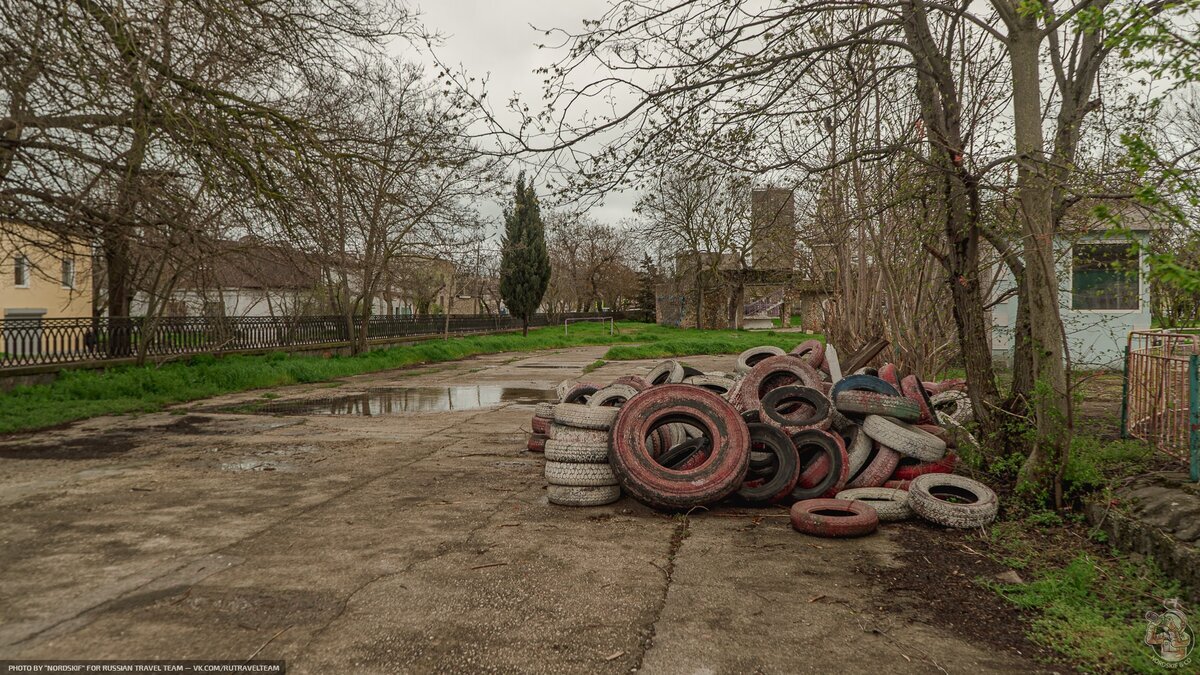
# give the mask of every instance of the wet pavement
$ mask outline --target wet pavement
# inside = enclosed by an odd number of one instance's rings
[[[918,592],[900,600],[861,571],[902,567],[900,553],[914,546],[913,530],[891,529],[857,540],[816,540],[791,531],[785,510],[744,511],[724,506],[683,516],[656,513],[627,498],[603,508],[575,509],[550,505],[545,498],[542,457],[524,450],[534,400],[603,355],[601,346],[532,354],[500,354],[435,366],[222,397],[155,414],[99,418],[52,430],[0,439],[0,658],[284,658],[291,673],[526,672],[564,673],[1029,672],[1037,667],[1020,654],[973,641],[924,619]],[[399,387],[428,389],[442,411],[421,412],[422,403],[392,404],[392,414],[335,414],[325,401],[349,397],[371,409],[373,392]],[[317,401],[317,409],[278,417],[222,412],[217,409]],[[651,362],[610,363],[581,379],[598,382],[649,370]],[[687,358],[700,368],[728,370],[733,356]],[[409,389],[406,400],[427,400]]]
[[[456,385],[452,386],[372,387],[357,393],[329,396],[268,401],[260,403],[240,404],[218,408],[217,412],[278,415],[351,415],[374,416],[413,413],[450,412],[482,409],[510,403],[525,404],[556,400],[555,390],[495,385]]]

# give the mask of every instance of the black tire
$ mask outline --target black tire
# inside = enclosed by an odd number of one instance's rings
[[[891,396],[901,396],[898,389],[882,379],[871,375],[857,374],[846,377],[834,384],[830,392],[830,398],[836,400],[837,395],[845,391],[859,390],[870,391]]]
[[[790,496],[794,501],[799,501],[818,498],[837,485],[841,478],[845,467],[843,454],[837,443],[828,433],[817,430],[802,430],[791,435],[791,439],[796,448],[798,457],[803,457],[806,449],[810,448],[827,455],[830,465],[829,470],[819,483],[810,488],[795,487]]]
[[[762,398],[761,414],[782,427],[812,427],[828,420],[831,408],[830,401],[819,391],[809,387],[790,385],[771,390]],[[780,408],[790,404],[798,404],[808,405],[812,410],[806,414],[802,410],[795,413],[781,413]]]
[[[747,485],[748,481],[743,483],[736,496],[747,505],[764,506],[784,498],[793,491],[800,474],[800,462],[798,453],[789,436],[771,425],[758,423],[749,425],[752,452],[763,451],[773,455],[776,467],[760,485]]]

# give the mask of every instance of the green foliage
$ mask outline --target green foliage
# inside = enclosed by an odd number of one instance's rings
[[[550,281],[551,269],[539,204],[532,183],[526,184],[523,170],[516,180],[513,206],[505,212],[505,234],[502,241],[500,276],[500,294],[509,312],[514,316],[522,318],[526,326],[531,315],[537,311]]]
[[[558,326],[532,330],[528,336],[503,334],[431,340],[417,344],[329,358],[274,353],[262,356],[234,355],[217,358],[207,354],[159,366],[113,368],[108,370],[66,370],[51,384],[15,388],[0,396],[0,434],[31,430],[98,415],[159,410],[168,405],[234,392],[296,384],[320,382],[353,375],[454,360],[482,354],[531,351],[592,345],[636,344],[635,349],[651,348],[661,357],[706,353],[737,353],[752,345],[767,343],[789,348],[812,336],[801,334],[748,333],[736,331],[684,330],[656,325],[623,322],[616,324],[616,334],[609,336],[608,325],[578,325],[566,337]]]
[[[655,287],[660,281],[660,272],[648,254],[644,254],[640,269],[637,274],[638,282],[638,288],[635,300],[639,308],[649,313],[649,317],[653,320],[656,314],[656,292]]]
[[[1153,456],[1153,449],[1143,442],[1135,440],[1104,441],[1092,436],[1077,435],[1074,439],[1064,476],[1064,488],[1069,496],[1075,497],[1104,488],[1116,478],[1134,474],[1145,470]]]
[[[1166,579],[1151,562],[1137,563],[1127,559],[1105,560],[1081,552],[1064,567],[1051,567],[1038,573],[1035,579],[1026,584],[1004,584],[985,582],[1003,597],[1034,616],[1029,633],[1030,638],[1062,655],[1064,659],[1084,672],[1109,673],[1157,673],[1163,671],[1151,659],[1152,652],[1143,642],[1146,626],[1144,612],[1161,608],[1164,599],[1179,595],[1178,585]]]

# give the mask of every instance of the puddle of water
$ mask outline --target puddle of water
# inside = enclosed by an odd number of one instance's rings
[[[293,415],[332,415],[377,416],[409,413],[454,411],[480,409],[507,403],[533,403],[558,400],[553,390],[484,385],[462,385],[443,387],[415,387],[371,388],[360,393],[341,396],[278,401],[232,406],[223,411],[254,414]]]

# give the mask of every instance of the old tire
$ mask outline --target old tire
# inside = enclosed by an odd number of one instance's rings
[[[769,345],[765,345],[748,349],[739,354],[735,367],[735,372],[740,373],[749,373],[756,364],[772,356],[777,356],[785,354],[784,350],[778,347]]]
[[[944,413],[960,426],[973,419],[973,408],[969,397],[965,392],[953,391],[942,391],[931,398],[932,407],[937,411]]]
[[[897,389],[900,389],[900,379],[897,367],[891,362],[882,365],[878,371],[878,377]]]
[[[557,424],[579,428],[601,430],[610,428],[617,416],[619,408],[607,407],[590,407],[586,405],[570,403],[563,403],[556,406],[554,420]]]
[[[626,401],[640,391],[632,386],[625,384],[619,384],[613,383],[602,388],[590,396],[587,405],[591,407],[620,407]]]
[[[619,500],[621,493],[619,486],[606,486],[580,487],[555,485],[548,485],[547,490],[547,497],[550,503],[559,505],[568,506],[584,507],[605,505]]]
[[[946,454],[947,444],[939,438],[917,427],[894,418],[877,415],[868,415],[863,423],[863,429],[873,440],[906,456],[912,457],[924,462],[934,462],[939,460]]]
[[[545,465],[545,477],[548,482],[553,485],[573,486],[580,487],[617,485],[618,481],[609,464],[605,463],[572,463],[547,461]]]
[[[902,456],[890,448],[883,446],[877,442],[873,442],[871,454],[865,465],[856,476],[852,476],[846,484],[847,488],[880,487],[890,479]]]
[[[840,538],[863,536],[876,530],[879,523],[879,516],[871,506],[863,502],[837,499],[812,499],[797,502],[791,506],[790,515],[793,528],[800,532],[814,536]]]
[[[560,404],[563,403],[573,404],[586,403],[589,397],[599,389],[598,386],[590,383],[582,382],[572,384],[567,381],[559,385]]]
[[[933,473],[941,473],[945,474],[952,473],[957,462],[957,455],[948,451],[945,456],[936,462],[917,462],[909,458],[902,458],[894,472],[892,478],[898,480],[912,480],[918,476]]]
[[[650,387],[650,383],[643,377],[638,375],[627,375],[616,378],[611,384],[620,384],[627,385],[638,391],[641,391]]]
[[[904,396],[894,396],[871,391],[857,390],[839,392],[834,399],[834,404],[840,412],[862,415],[881,415],[909,421],[916,421],[921,414],[918,405]]]
[[[862,501],[871,506],[877,513],[880,522],[895,522],[909,519],[914,515],[908,502],[909,498],[908,492],[904,490],[884,488],[853,488],[839,492],[836,498],[841,500]]]
[[[531,434],[527,442],[527,450],[531,452],[541,453],[544,452],[545,445],[548,439],[546,435],[534,433],[535,434]]]
[[[790,495],[796,501],[816,498],[828,494],[834,494],[844,487],[849,476],[846,450],[840,437],[820,430],[807,429],[791,434],[791,440],[796,447],[801,464],[801,476]]]
[[[926,474],[913,479],[909,487],[910,505],[917,515],[931,522],[952,528],[967,529],[985,526],[994,521],[998,511],[998,497],[989,487],[967,477],[951,474]]]
[[[855,476],[863,469],[870,457],[873,446],[872,439],[858,426],[854,426],[840,433],[847,451],[848,476]]]
[[[784,498],[793,490],[800,475],[800,464],[798,452],[788,435],[776,428],[766,424],[756,423],[749,425],[751,448],[752,453],[762,452],[772,456],[774,468],[773,474],[753,485],[744,480],[736,495],[742,502],[754,506],[764,506]]]
[[[534,416],[531,420],[531,429],[533,433],[540,434],[549,434],[549,430],[553,420],[547,418]]]
[[[626,493],[655,509],[684,509],[716,503],[739,489],[748,469],[750,444],[749,428],[734,407],[715,393],[698,387],[668,384],[654,387],[638,394],[622,407],[612,430],[609,458],[616,476]],[[707,459],[698,467],[680,472],[660,465],[646,446],[646,438],[654,428],[673,422],[685,422],[702,428],[711,445]]]
[[[878,377],[867,374],[855,374],[845,377],[833,385],[830,393],[832,398],[845,391],[870,391],[891,396],[901,396],[899,390]]]
[[[831,423],[829,415],[832,406],[828,398],[818,390],[809,387],[789,385],[771,390],[762,398],[760,411],[762,416],[771,422],[789,432],[798,428],[817,428],[828,429]],[[783,413],[780,408],[797,407],[795,412]]]
[[[824,346],[820,340],[810,339],[799,344],[791,350],[790,355],[797,357],[803,360],[815,369],[820,369],[825,362],[824,355]]]
[[[679,362],[672,360],[668,360],[662,362],[657,365],[645,376],[645,380],[653,386],[658,385],[682,382],[685,377],[684,367]]]
[[[710,375],[702,375],[686,378],[682,383],[702,387],[723,396],[728,395],[733,389],[736,383],[732,378]]]
[[[539,417],[552,420],[555,404],[548,402],[541,402],[536,404],[534,411],[534,417]]]
[[[792,384],[797,384],[814,388],[818,387],[822,381],[819,373],[808,363],[792,355],[783,355],[770,357],[760,362],[739,381],[731,400],[741,410],[758,409],[761,405],[761,400],[771,389]]]
[[[933,407],[930,397],[919,378],[914,375],[910,375],[901,380],[901,393],[918,405],[919,415],[916,422],[924,424],[930,424],[934,422]]]
[[[547,461],[581,464],[595,464],[607,462],[608,446],[606,442],[602,444],[582,442],[576,442],[553,439],[548,439],[545,444],[544,454]]]

